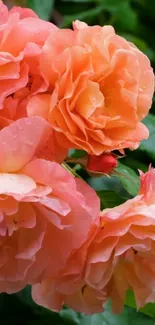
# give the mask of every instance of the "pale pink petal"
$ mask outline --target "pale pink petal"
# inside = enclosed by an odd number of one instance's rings
[[[42,148],[47,139],[53,134],[51,128],[47,122],[41,118],[37,117],[27,117],[29,118],[24,118],[17,121],[5,128],[0,131],[0,171],[11,172],[16,171],[23,167],[27,162],[34,157],[38,149]]]
[[[16,194],[25,194],[31,191],[36,188],[36,184],[34,181],[34,180],[27,176],[22,174],[12,174],[0,173],[0,194],[9,194],[9,193],[13,195]]]
[[[8,11],[7,6],[4,5],[3,1],[0,0],[0,25],[5,23],[7,21],[8,17]]]
[[[38,18],[37,14],[32,10],[28,8],[22,8],[18,6],[14,6],[10,11],[9,13],[11,14],[15,12],[19,13],[20,15],[20,19],[23,19],[29,17]]]

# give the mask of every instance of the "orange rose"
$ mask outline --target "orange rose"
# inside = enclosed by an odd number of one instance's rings
[[[49,120],[56,132],[58,141],[65,147],[81,148],[92,154],[98,155],[104,152],[108,152],[113,150],[127,148],[137,148],[140,141],[148,137],[148,131],[144,125],[140,122],[147,114],[151,105],[154,88],[154,75],[148,58],[133,45],[120,36],[116,35],[112,26],[106,26],[102,27],[98,26],[90,27],[84,23],[76,21],[73,25],[74,30],[53,29],[43,48],[43,52],[41,58],[40,70],[49,84],[48,91],[44,94],[37,94],[31,98],[28,104],[27,111],[29,115],[39,115]]]
[[[141,187],[138,195],[119,206],[110,209],[106,209],[101,212],[101,225],[93,224],[86,240],[79,249],[70,255],[66,263],[57,275],[53,276],[51,268],[41,282],[33,286],[32,292],[34,300],[38,303],[46,307],[59,311],[64,303],[70,308],[89,314],[102,311],[105,303],[110,298],[112,301],[113,312],[121,312],[124,304],[126,292],[129,289],[133,290],[138,308],[142,307],[147,303],[155,301],[155,200],[155,196],[154,192],[155,184],[155,169],[150,168],[148,172],[141,175]]]
[[[64,304],[78,312],[82,312],[88,314],[97,313],[103,311],[103,306],[107,301],[107,297],[106,292],[99,292],[99,290],[96,290],[87,285],[84,278],[84,268],[87,257],[89,247],[95,235],[97,229],[97,225],[91,224],[90,230],[88,234],[87,239],[81,247],[70,255],[64,267],[58,272],[56,276],[52,277],[52,266],[48,276],[43,277],[42,281],[32,286],[32,296],[35,302],[47,308],[57,311],[61,311],[63,304]]]

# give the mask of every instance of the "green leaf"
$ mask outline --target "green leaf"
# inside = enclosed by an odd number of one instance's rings
[[[142,142],[138,150],[143,151],[150,159],[155,161],[155,117],[154,115],[150,113],[143,121],[145,125],[146,125],[149,130],[150,134],[148,139],[143,141]]]
[[[139,311],[145,314],[150,317],[155,318],[155,303],[149,303],[144,307],[139,310]],[[128,290],[126,296],[125,305],[126,305],[132,308],[136,309],[136,304],[134,294],[131,290]]]
[[[100,14],[101,14],[102,10],[104,9],[103,5],[104,4],[100,5],[95,8],[88,10],[84,11],[71,15],[66,15],[64,18],[64,20],[61,26],[60,27],[62,28],[70,26],[74,20],[78,20],[76,19],[83,21],[87,20],[88,23],[88,19],[92,18]]]
[[[54,0],[28,0],[28,6],[37,13],[39,17],[45,20],[49,20],[50,16],[51,18],[52,11],[54,4]]]
[[[132,197],[126,190],[122,185],[119,178],[117,177],[109,176],[111,177],[103,176],[101,177],[91,177],[87,179],[88,184],[96,190],[94,191],[101,192],[101,196],[102,195],[102,191],[105,192],[116,192],[115,199],[120,198],[124,201],[124,200],[131,199]],[[102,200],[101,205],[101,206],[105,204],[105,200],[104,203]],[[108,201],[107,201],[106,205],[109,204],[109,201]],[[114,195],[113,198],[114,200]],[[108,200],[108,197],[107,199]]]
[[[56,313],[39,306],[35,304],[32,300],[30,293],[30,287],[27,287],[19,293],[10,295],[4,294],[0,294],[0,319],[2,325],[67,325],[154,325],[154,319],[152,319],[142,313],[138,312],[134,309],[125,306],[123,313],[119,315],[112,314],[110,302],[105,307],[105,311],[100,314],[95,314],[91,316],[87,316],[83,314],[77,313],[70,309],[64,308],[60,313]]]
[[[119,194],[113,191],[109,191],[101,190],[103,191],[98,191],[97,193],[100,199],[101,203],[101,209],[108,208],[114,208],[112,207],[117,206],[121,204],[125,201],[126,201],[126,198],[122,198]]]
[[[143,314],[139,312],[136,312],[136,310],[128,307],[125,307],[123,313],[120,315],[116,315],[112,313],[110,303],[108,303],[105,307],[105,309],[104,313],[99,314],[95,314],[92,316],[87,316],[81,315],[80,319],[81,317],[80,325],[153,325],[155,324],[154,320]]]
[[[94,0],[61,0],[64,2],[70,2],[81,3],[85,3],[94,2]]]
[[[133,291],[129,290],[128,290],[126,294],[125,305],[126,305],[132,308],[136,309],[137,308],[136,305],[135,299]]]
[[[79,150],[71,149],[70,148],[68,156],[74,158],[80,158],[85,156],[86,154],[87,153],[83,150]]]
[[[89,185],[95,189],[95,191],[100,191],[104,190],[111,191],[116,191],[114,192],[120,193],[121,191],[121,184],[118,178],[112,177],[103,176],[99,177],[90,177],[88,180]]]
[[[119,12],[121,6],[125,4],[127,0],[122,0],[118,2],[118,0],[98,0],[98,3],[102,3],[104,10],[105,10],[109,12],[114,14]]]
[[[120,181],[127,192],[133,196],[137,195],[137,194],[139,190],[140,185],[140,181],[139,177],[135,171],[129,167],[124,165],[119,162],[118,167],[115,169],[117,174],[116,175],[116,176]]]
[[[125,31],[132,31],[136,30],[138,23],[137,15],[136,11],[132,8],[128,0],[122,2],[122,1],[119,2],[119,6],[117,6],[118,10],[115,19],[115,23],[116,29],[120,28],[118,29]]]
[[[148,303],[144,308],[140,309],[140,311],[148,316],[149,316],[155,319],[155,303]]]
[[[30,290],[31,292],[30,286],[29,286],[25,288],[25,289],[18,293],[10,295],[4,294],[0,294],[0,316],[1,324],[7,325],[11,324],[12,325],[52,325],[50,324],[57,325],[61,325],[62,324],[60,315],[57,313],[53,312],[38,305],[32,300]]]
[[[60,312],[60,316],[62,320],[63,324],[70,325],[80,325],[80,321],[77,313],[70,309],[64,308],[66,309],[64,309]]]
[[[137,152],[139,156],[138,158],[137,159],[135,155],[136,151],[130,153],[126,153],[128,154],[123,158],[121,160],[122,163],[137,171],[138,170],[142,170],[140,171],[146,172],[148,170],[148,166],[149,162],[147,163],[146,163],[142,160],[144,160],[143,154],[141,152],[142,156],[142,159],[140,156],[141,156],[139,151],[137,149]]]

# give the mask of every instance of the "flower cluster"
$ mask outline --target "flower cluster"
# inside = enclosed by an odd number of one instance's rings
[[[145,174],[141,174],[141,187],[138,196],[120,206],[100,212],[100,201],[94,190],[81,179],[74,176],[63,162],[71,148],[86,150],[88,155],[87,164],[88,170],[108,174],[118,163],[112,151],[117,150],[123,153],[125,148],[136,149],[141,140],[148,138],[148,130],[141,121],[148,113],[151,105],[154,88],[154,76],[148,58],[132,44],[116,34],[112,26],[98,26],[90,27],[83,22],[75,21],[72,29],[60,29],[51,23],[42,20],[30,9],[15,7],[10,10],[0,0],[0,292],[13,293],[19,291],[28,284],[32,285],[32,296],[37,303],[55,310],[60,310],[64,303],[75,310],[87,313],[100,312],[108,298],[112,298],[114,310],[119,311],[122,307],[127,289],[132,288],[135,294],[137,305],[141,306],[155,299],[155,277],[154,273],[155,243],[155,197],[154,193],[155,181],[155,170],[151,169]],[[150,281],[146,281],[149,275]]]

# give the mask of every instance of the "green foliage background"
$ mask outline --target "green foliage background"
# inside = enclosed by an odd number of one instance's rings
[[[76,19],[82,20],[91,25],[97,24],[102,25],[109,24],[114,26],[118,34],[122,35],[127,39],[132,42],[150,58],[152,65],[155,69],[155,0],[54,0],[28,0],[22,1],[17,0],[14,4],[29,6],[42,18],[51,21],[60,27],[67,28],[71,26],[71,22]],[[155,325],[155,304],[149,304],[141,310],[137,312],[134,297],[132,292],[128,292],[124,309],[122,315],[113,315],[111,311],[110,302],[106,306],[104,313],[98,315],[86,316],[82,314],[78,314],[65,308],[59,313],[55,313],[38,306],[32,301],[29,286],[20,293],[14,295],[0,294],[0,324],[23,325],[79,325]],[[150,130],[150,136],[148,140],[142,142],[139,148],[135,152],[126,151],[126,157],[122,159],[118,166],[118,170],[123,176],[109,178],[105,177],[99,178],[92,178],[86,174],[83,170],[77,168],[77,172],[84,177],[87,181],[97,192],[101,200],[101,207],[104,208],[115,206],[136,195],[139,187],[139,181],[137,169],[146,171],[150,163],[155,167],[155,106],[153,102],[150,114],[145,118],[144,122]],[[79,155],[75,150],[71,155]]]

